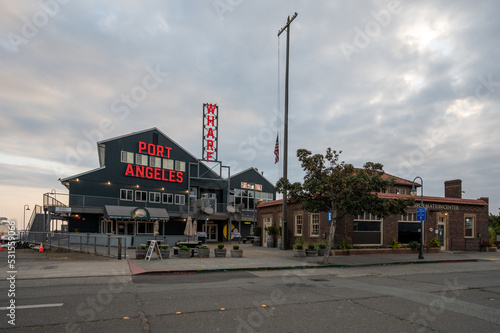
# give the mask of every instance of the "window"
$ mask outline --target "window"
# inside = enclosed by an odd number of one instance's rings
[[[163,168],[166,169],[173,170],[174,168],[174,161],[170,159],[163,159]]]
[[[173,194],[167,193],[163,193],[162,196],[162,202],[165,204],[173,204]]]
[[[137,227],[137,233],[140,234],[153,234],[154,232],[154,222],[138,222]]]
[[[120,192],[120,200],[132,201],[133,199],[133,190],[123,189],[121,189]]]
[[[149,195],[149,202],[156,203],[160,203],[161,201],[161,193],[157,192],[150,192]]]
[[[465,237],[474,237],[475,218],[474,216],[465,216]]]
[[[176,194],[175,197],[175,204],[178,205],[185,205],[185,195],[180,194]]]
[[[134,164],[134,154],[130,152],[122,151],[121,154],[121,162],[126,163]]]
[[[145,191],[135,191],[135,201],[141,201],[143,202],[147,201],[147,192]]]
[[[404,188],[397,188],[395,189],[396,193],[397,194],[406,194],[406,189]]]
[[[157,157],[152,157],[154,156],[150,157],[150,166],[154,167],[161,168],[161,158]]]
[[[421,224],[416,218],[416,213],[408,213],[405,215],[401,215],[398,224],[398,242],[406,244],[412,241],[420,242],[420,232]]]
[[[363,215],[358,215],[353,224],[353,244],[382,244],[382,218],[365,212]]]
[[[302,236],[302,215],[296,215],[294,216],[295,222],[294,220],[295,226],[295,236]]]
[[[185,167],[186,163],[182,161],[175,161],[175,170],[178,171],[185,172]]]
[[[148,166],[148,156],[143,154],[136,154],[136,164],[146,166]]]
[[[319,213],[314,213],[310,215],[311,220],[310,221],[310,235],[313,236],[319,236],[320,222]]]

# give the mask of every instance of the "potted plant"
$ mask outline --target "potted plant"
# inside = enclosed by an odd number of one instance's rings
[[[159,247],[160,253],[162,258],[164,259],[168,259],[169,257],[170,251],[168,245],[162,245],[160,246]]]
[[[243,249],[241,249],[240,250],[239,245],[233,245],[233,249],[231,251],[231,257],[234,257],[241,258],[243,254]]]
[[[267,247],[274,247],[274,238],[277,233],[278,233],[278,229],[276,226],[272,225],[270,226],[265,228],[265,230],[268,234],[267,240]]]
[[[440,247],[440,243],[438,239],[439,238],[431,238],[429,242],[429,246],[435,248]]]
[[[226,257],[226,255],[227,249],[224,248],[224,244],[218,244],[217,248],[214,249],[215,258],[216,257]]]
[[[415,251],[419,249],[420,245],[417,241],[411,241],[408,243],[408,247],[413,251]]]
[[[145,244],[141,244],[135,251],[136,255],[136,259],[145,259],[147,252],[147,246]]]
[[[488,252],[497,252],[497,249],[493,242],[489,241],[490,240],[486,240],[481,243],[481,247],[485,249],[487,253]]]
[[[188,247],[184,245],[185,246],[180,247],[178,253],[179,258],[190,258],[191,256],[191,249]]]
[[[327,244],[324,242],[320,242],[316,244],[317,251],[317,255],[320,256],[324,256]]]
[[[388,246],[393,249],[398,249],[404,247],[395,239],[397,238],[393,238],[392,242]]]
[[[305,257],[305,252],[303,248],[302,238],[297,238],[293,248],[293,256],[296,257]]]
[[[203,258],[209,258],[210,256],[210,251],[209,247],[205,246],[200,246],[202,247],[199,247],[197,252],[198,256],[198,257]]]
[[[253,227],[253,232],[254,236],[253,243],[254,246],[260,246],[261,244],[261,238],[262,228],[257,226],[255,227]]]
[[[309,243],[305,251],[306,256],[309,257],[315,256],[317,253],[316,249],[315,248],[315,244],[311,243]]]

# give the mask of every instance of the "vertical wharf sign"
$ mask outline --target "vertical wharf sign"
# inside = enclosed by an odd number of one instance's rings
[[[202,159],[207,162],[214,162],[218,161],[218,108],[217,104],[203,103],[203,121],[202,132],[203,136],[202,140],[203,144],[202,149]]]

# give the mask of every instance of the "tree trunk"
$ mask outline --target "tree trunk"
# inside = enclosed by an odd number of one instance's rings
[[[326,264],[330,263],[328,261],[333,244],[337,221],[337,217],[335,215],[331,224],[329,232],[327,247],[325,253],[321,262],[321,264]]]

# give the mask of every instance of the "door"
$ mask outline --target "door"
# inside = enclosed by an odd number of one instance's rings
[[[265,217],[263,220],[263,238],[261,241],[261,243],[263,247],[267,247],[267,238],[269,235],[266,230],[266,228],[271,226],[272,224],[272,218],[270,217]]]
[[[207,227],[206,234],[207,232],[207,242],[217,242],[218,240],[218,236],[217,234],[218,230],[218,226],[214,224],[208,224]]]
[[[446,216],[438,216],[438,238],[440,245],[441,250],[446,250]]]

